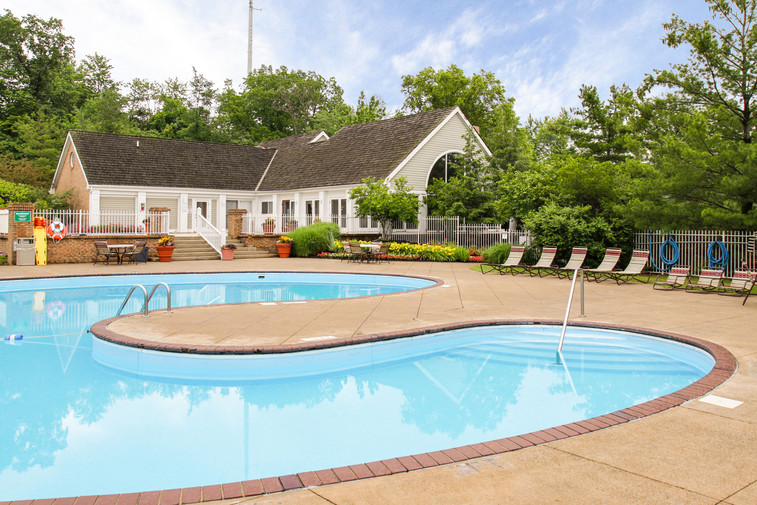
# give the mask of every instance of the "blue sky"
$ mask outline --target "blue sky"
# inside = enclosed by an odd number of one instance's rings
[[[314,71],[325,77],[334,77],[345,92],[345,100],[354,106],[360,92],[381,96],[391,110],[402,106],[401,76],[416,73],[429,66],[439,69],[456,63],[468,75],[481,70],[492,71],[501,80],[522,119],[557,115],[562,107],[576,107],[579,88],[582,84],[596,85],[604,99],[610,85],[626,83],[636,88],[646,74],[687,58],[686,50],[670,51],[660,41],[664,34],[662,26],[675,13],[692,22],[710,18],[704,0],[486,0],[482,1],[350,0],[255,0],[254,27],[254,67],[262,64]],[[168,78],[191,79],[193,66],[220,89],[227,78],[239,87],[247,68],[248,0],[0,0],[0,8],[11,10],[18,17],[27,13],[63,19],[65,33],[75,38],[78,59],[96,52],[112,61],[114,79],[125,82],[137,77],[159,82]]]

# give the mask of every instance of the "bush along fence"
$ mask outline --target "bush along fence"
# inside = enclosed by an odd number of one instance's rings
[[[680,230],[669,231],[650,230],[642,232],[636,232],[634,238],[635,248],[650,251],[649,265],[654,272],[661,273],[667,272],[672,266],[690,266],[692,274],[697,274],[704,268],[715,268],[723,270],[725,275],[732,275],[735,269],[747,268],[751,270],[757,269],[757,259],[755,255],[755,242],[757,238],[757,232],[749,231]]]

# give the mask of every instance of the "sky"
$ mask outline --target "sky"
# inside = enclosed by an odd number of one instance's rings
[[[424,68],[444,69],[455,63],[468,75],[490,70],[502,82],[520,118],[554,116],[562,109],[579,106],[578,95],[581,84],[596,86],[605,99],[612,84],[638,86],[647,74],[687,59],[686,49],[671,50],[662,44],[663,26],[673,13],[691,22],[711,19],[704,0],[425,0],[255,0],[253,31],[253,68],[263,64],[315,72],[326,78],[333,77],[344,90],[344,101],[354,106],[361,91],[382,97],[390,110],[400,109],[404,100],[401,87],[403,75],[414,75]],[[187,83],[195,69],[221,89],[228,78],[238,90],[247,70],[249,0],[0,0],[0,10],[9,9],[17,18],[29,13],[45,19],[61,18],[65,34],[74,37],[77,60],[98,52],[112,63],[114,79],[125,83],[137,78],[160,82],[173,77]]]

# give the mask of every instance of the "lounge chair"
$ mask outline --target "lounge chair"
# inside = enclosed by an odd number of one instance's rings
[[[572,248],[571,256],[564,267],[555,269],[555,271],[558,277],[562,277],[564,275],[568,278],[570,278],[571,273],[581,268],[586,258],[588,252],[588,248],[584,246],[577,246]]]
[[[718,294],[728,295],[743,296],[751,292],[757,278],[757,272],[751,272],[747,270],[736,270],[730,280],[729,285],[721,284],[717,290]]]
[[[660,280],[660,276],[657,277],[653,285],[653,289],[665,289],[669,290],[681,288],[685,288],[690,274],[690,267],[672,267],[665,280]]]
[[[584,273],[588,280],[593,280],[597,282],[607,279],[609,274],[613,271],[619,260],[622,250],[619,248],[607,248],[603,259],[597,267],[592,269],[586,269]]]
[[[95,241],[94,244],[96,251],[95,259],[93,264],[97,264],[99,261],[105,264],[109,264],[110,259],[115,259],[117,263],[120,255],[115,251],[109,249],[106,241]]]
[[[553,246],[544,246],[539,259],[534,265],[528,265],[524,266],[524,270],[529,273],[530,277],[538,274],[540,276],[554,274],[554,269],[553,264],[557,251],[557,247]]]
[[[486,273],[483,267],[488,265],[491,269],[487,271],[497,271],[502,274],[509,270],[514,275],[513,269],[516,267],[525,267],[521,264],[525,250],[525,246],[512,246],[509,254],[503,263],[499,264],[492,263],[480,265],[482,273]]]
[[[641,275],[649,259],[649,251],[643,250],[634,250],[631,259],[625,269],[621,271],[616,271],[609,274],[608,277],[615,280],[619,284],[625,283],[635,279],[636,277]],[[647,272],[647,280],[649,277],[651,273]]]
[[[685,287],[686,292],[704,293],[717,291],[721,283],[724,271],[716,269],[702,269],[698,276],[696,282],[690,282]]]

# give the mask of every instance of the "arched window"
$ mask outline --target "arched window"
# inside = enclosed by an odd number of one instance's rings
[[[444,182],[448,182],[450,178],[458,174],[456,174],[460,156],[461,153],[447,153],[438,159],[433,166],[428,176],[427,186],[431,184],[434,180],[439,179],[443,180]]]

